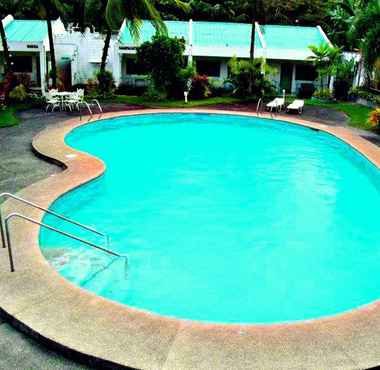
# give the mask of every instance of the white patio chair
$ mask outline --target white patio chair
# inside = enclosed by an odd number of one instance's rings
[[[75,92],[74,92],[66,102],[69,104],[70,110],[75,109],[79,111],[84,106],[89,112],[91,116],[93,113],[91,107],[95,106],[99,109],[100,113],[103,113],[103,110],[98,100],[97,99],[93,99],[89,102],[87,102],[84,98],[84,89],[79,89]]]
[[[49,110],[50,107],[52,113],[55,109],[56,108],[60,108],[60,100],[54,96],[54,93],[58,91],[56,90],[49,90],[46,94],[46,107],[45,111],[48,112]]]
[[[277,111],[281,111],[284,105],[285,101],[285,99],[283,98],[275,98],[275,99],[268,103],[266,105],[267,110],[273,111],[273,109],[276,109]]]
[[[288,112],[292,110],[297,110],[299,114],[302,114],[304,105],[304,100],[298,99],[297,99],[292,102],[292,103],[287,106],[286,111]]]

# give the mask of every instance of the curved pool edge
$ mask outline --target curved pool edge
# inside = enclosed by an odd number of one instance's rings
[[[380,301],[335,316],[307,321],[270,325],[209,324],[164,317],[128,307],[102,298],[75,286],[68,282],[52,269],[41,254],[38,238],[40,228],[14,220],[13,228],[16,273],[9,273],[6,250],[0,250],[0,290],[2,294],[0,305],[8,317],[29,330],[32,334],[75,354],[80,354],[91,361],[95,359],[107,367],[111,364],[140,369],[251,368],[331,368],[348,369],[372,367],[380,363]],[[87,154],[76,151],[64,143],[65,136],[75,128],[89,122],[71,119],[55,126],[47,128],[34,138],[33,146],[39,153],[61,163],[66,168],[63,172],[49,177],[22,190],[21,195],[46,207],[65,193],[101,175],[106,170],[102,161]],[[261,118],[277,119],[328,132],[346,142],[360,152],[380,168],[380,149],[347,129],[327,126],[294,118],[275,117],[262,113]],[[257,114],[204,109],[179,109],[161,110],[153,109],[104,114],[101,119],[130,115],[157,113],[213,113],[256,117]],[[40,211],[28,209],[28,215],[41,221],[43,215]],[[22,210],[26,208],[7,201],[3,208]]]

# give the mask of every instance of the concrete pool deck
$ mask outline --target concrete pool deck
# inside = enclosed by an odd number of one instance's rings
[[[15,219],[12,224],[16,273],[7,272],[8,268],[7,249],[0,249],[0,272],[1,310],[10,321],[37,337],[42,338],[52,346],[86,358],[94,364],[113,367],[117,364],[126,367],[142,369],[284,369],[288,368],[333,369],[353,369],[373,367],[380,363],[380,301],[355,310],[329,318],[282,325],[214,325],[167,318],[127,307],[104,299],[74,286],[61,277],[50,266],[40,252],[38,241],[39,228]],[[20,195],[48,207],[60,195],[102,174],[105,169],[102,161],[64,145],[64,136],[74,128],[86,123],[76,118],[46,129],[35,138],[33,145],[37,151],[64,164],[67,169],[20,191]],[[344,140],[361,152],[380,168],[380,149],[346,128],[325,126],[290,116],[285,120],[328,132]],[[202,109],[180,110],[155,110],[104,114],[102,118],[124,115],[169,112],[195,112],[235,114],[257,117],[252,113],[216,111]],[[19,211],[39,220],[43,217],[41,213],[8,200],[4,205],[4,211]],[[267,114],[261,117],[273,118]]]

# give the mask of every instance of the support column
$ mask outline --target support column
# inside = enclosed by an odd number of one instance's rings
[[[45,48],[46,47],[42,46],[42,51],[41,49],[39,57],[40,61],[40,65],[41,83],[41,87],[42,95],[45,96],[46,88],[47,88],[46,83],[47,71],[46,52]]]
[[[291,88],[291,92],[292,94],[296,93],[296,65],[294,62],[293,66],[292,77]]]
[[[335,79],[334,76],[331,76],[330,80],[329,89],[332,93],[334,88],[334,83]]]
[[[191,18],[189,21],[189,26],[188,43],[189,43],[188,50],[188,65],[191,65],[193,62],[193,54],[192,56],[193,50],[193,22]]]

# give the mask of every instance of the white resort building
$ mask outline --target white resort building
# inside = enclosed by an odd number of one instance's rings
[[[279,90],[285,89],[289,93],[296,93],[302,83],[314,83],[316,73],[309,58],[312,54],[309,45],[332,44],[320,26],[312,27],[269,25],[256,24],[255,43],[255,56],[265,58],[268,64],[274,68],[276,72],[271,78]],[[189,61],[196,60],[197,72],[222,81],[228,77],[228,62],[234,55],[238,58],[249,58],[251,33],[252,25],[243,23],[201,22],[191,21],[166,21],[169,36],[183,38],[186,43],[185,53]],[[46,81],[50,64],[50,56],[46,21],[35,20],[16,20],[11,16],[7,16],[3,22],[10,51],[14,73],[28,73],[35,88],[46,89]],[[94,77],[95,72],[99,69],[104,41],[103,35],[87,31],[83,34],[72,29],[66,29],[59,19],[53,23],[53,29],[56,57],[66,85],[84,84]],[[107,69],[112,71],[117,85],[122,83],[133,86],[146,85],[146,78],[135,61],[136,48],[143,42],[150,40],[155,31],[150,22],[144,20],[139,43],[135,43],[124,23],[119,32],[112,37],[107,62]],[[4,67],[0,58],[0,74]]]

